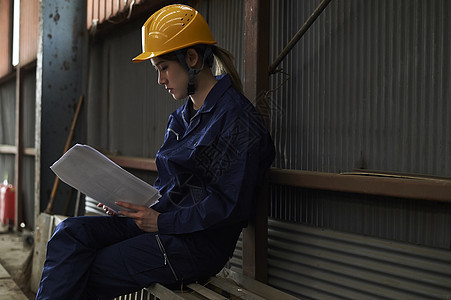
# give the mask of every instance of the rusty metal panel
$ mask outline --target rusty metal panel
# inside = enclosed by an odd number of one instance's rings
[[[126,11],[133,10],[134,6],[146,2],[150,3],[150,0],[91,0],[87,0],[87,18],[86,23],[88,29],[95,25],[100,24],[104,22],[117,15]]]
[[[94,14],[93,16],[94,11],[94,7],[93,7],[95,2],[97,1],[93,0],[87,0],[87,9],[86,24],[86,28],[90,28],[92,24],[92,20],[94,19]]]
[[[109,0],[102,0],[104,1],[99,1],[98,14],[98,22],[101,23],[105,20],[106,16],[106,12],[105,9],[106,5],[105,2]]]
[[[36,149],[40,167],[37,176],[40,182],[39,186],[40,198],[40,211],[44,210],[48,196],[54,181],[54,175],[48,167],[61,156],[68,134],[78,99],[85,91],[85,61],[87,34],[85,28],[86,1],[68,1],[46,0],[40,11],[40,51],[38,55],[36,78],[36,84],[38,119]],[[64,200],[53,206],[53,212],[66,213]],[[76,126],[74,133],[74,141],[83,139],[82,126]],[[69,200],[66,187],[60,186],[56,196]],[[84,124],[80,120],[78,124]]]
[[[113,2],[115,1],[110,0],[106,0],[105,3],[105,15],[107,19],[113,15]]]
[[[276,167],[328,172],[338,172],[361,168],[408,173],[417,173],[451,177],[451,108],[449,101],[451,94],[451,37],[449,33],[451,2],[446,0],[428,1],[421,0],[407,1],[372,0],[366,1],[353,0],[349,1],[332,1],[285,59],[280,66],[287,75],[271,75],[272,88],[277,89],[271,96],[272,104],[272,131],[278,151]],[[271,30],[271,59],[275,58],[321,1],[272,1]],[[288,78],[282,88],[277,87]]]
[[[21,1],[20,18],[20,40],[19,63],[20,65],[24,65],[31,62],[35,60],[37,55],[38,39],[38,31],[39,1]]]
[[[115,12],[120,10],[120,6],[121,2],[120,0],[111,0],[112,10],[111,14],[113,15],[114,13]]]
[[[443,299],[451,297],[451,252],[447,250],[422,247],[415,245],[373,238],[365,236],[317,228],[269,219],[269,284],[292,294],[302,299]]]
[[[88,27],[89,28],[93,25],[98,23],[99,17],[99,1],[93,0],[92,3],[92,5],[88,5],[91,4],[88,0],[87,12],[87,16],[91,16],[91,20],[88,19],[87,21]]]
[[[11,69],[11,62],[12,40],[11,30],[12,22],[12,12],[10,3],[10,0],[0,0],[0,78],[7,74]]]

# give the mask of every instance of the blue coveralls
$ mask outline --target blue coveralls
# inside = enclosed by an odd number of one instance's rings
[[[173,286],[204,279],[219,272],[233,253],[239,234],[251,216],[253,206],[257,201],[257,191],[265,172],[274,159],[274,146],[262,119],[249,101],[232,87],[230,77],[225,75],[220,77],[201,107],[194,116],[190,117],[189,110],[190,100],[170,115],[163,144],[155,157],[159,175],[155,185],[162,196],[154,209],[160,212],[158,220],[159,233],[146,233],[139,229],[132,219],[120,217],[81,217],[69,218],[59,224],[48,244],[47,254],[37,299],[108,299],[138,290],[155,282]]]

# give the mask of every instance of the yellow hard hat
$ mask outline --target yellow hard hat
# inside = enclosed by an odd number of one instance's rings
[[[145,23],[142,28],[142,42],[143,52],[132,60],[135,62],[139,62],[194,45],[199,44],[216,44],[209,27],[202,15],[190,6],[176,4],[166,6],[155,12]]]

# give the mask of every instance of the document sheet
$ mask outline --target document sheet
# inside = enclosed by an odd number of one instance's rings
[[[159,191],[149,184],[125,170],[97,150],[87,145],[76,144],[71,148],[58,160],[49,168],[64,182],[88,196],[112,209],[115,212],[126,209],[115,204],[116,201],[122,201],[149,207],[157,203],[160,196]]]

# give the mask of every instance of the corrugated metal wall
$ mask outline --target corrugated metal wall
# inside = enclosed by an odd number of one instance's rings
[[[36,103],[36,68],[32,68],[24,72],[22,92],[23,94],[23,115],[22,119],[23,125],[23,148],[35,148],[35,137]],[[23,221],[24,221],[28,228],[34,228],[35,222],[34,218],[35,198],[35,155],[23,156],[21,175],[22,179],[21,184],[21,197]]]
[[[16,93],[15,86],[15,78],[0,85],[0,145],[15,145],[15,124],[16,120],[15,111],[15,97]],[[15,175],[14,170],[15,159],[14,155],[8,154],[0,154],[0,179],[2,182],[6,174],[8,175],[9,182],[13,181]]]
[[[16,93],[15,86],[15,77],[0,86],[0,144],[9,145],[15,145],[15,123],[16,119],[15,112],[15,97]]]
[[[11,146],[15,151],[16,119],[16,79],[14,78],[4,83],[0,87],[0,145],[4,145]],[[23,71],[23,85],[22,89],[23,97],[23,144],[24,148],[35,148],[35,101],[36,79],[35,70],[33,67],[31,70]],[[34,227],[34,185],[35,163],[34,156],[24,156],[23,158],[21,174],[22,178],[21,187],[21,199],[23,220],[29,229]],[[10,183],[14,184],[15,172],[15,154],[6,154],[2,153],[0,156],[0,179],[2,182],[6,174]]]
[[[451,249],[451,203],[381,197],[377,196],[342,193],[327,191],[319,191],[283,186],[272,186],[271,191],[271,204],[270,215],[275,218],[286,221],[312,225],[322,228],[327,228],[381,238],[445,249]]]
[[[227,1],[209,0],[211,1],[201,1],[198,7],[198,9],[207,21],[211,29],[213,35],[218,43],[217,45],[230,51],[234,56],[235,66],[241,77],[244,73],[244,34],[244,1],[231,0]]]
[[[280,66],[289,76],[288,82],[272,96],[273,106],[272,129],[278,150],[276,167],[331,172],[347,171],[356,168],[364,168],[391,171],[437,175],[451,177],[451,107],[449,103],[451,95],[451,67],[450,26],[451,2],[445,0],[427,1],[354,0],[350,1],[332,1]],[[274,59],[320,2],[316,1],[271,1],[271,57]],[[272,87],[276,86],[284,79],[283,75],[272,75]]]
[[[451,1],[357,1],[332,1],[329,5],[280,66],[286,74],[271,75],[273,89],[288,78],[284,85],[271,95],[272,106],[271,129],[277,148],[276,167],[328,172],[340,172],[360,168],[451,177],[451,108],[449,104],[451,93],[450,27]],[[444,272],[431,279],[435,265],[442,263],[428,261],[424,251],[449,254],[451,235],[451,204],[445,203],[377,197],[273,186],[271,190],[271,216],[285,222],[270,223],[270,243],[269,280],[271,284],[306,299],[348,298],[355,299],[407,299],[445,298],[451,295],[450,273]],[[271,1],[271,58],[275,58],[318,5],[319,1]],[[405,261],[396,266],[384,261],[388,253],[416,257],[418,261]],[[291,224],[286,221],[310,225],[318,236],[327,231],[328,236],[321,240],[313,240],[309,234],[302,233],[304,226]],[[379,250],[372,256],[359,257],[368,243]],[[403,250],[380,248],[385,244],[396,245]],[[335,241],[348,233],[356,233],[340,243]],[[350,244],[354,247],[352,254],[342,255]],[[419,244],[430,248],[414,247]],[[422,283],[423,277],[431,280]],[[414,274],[410,268],[417,268]]]
[[[289,224],[271,219],[269,223],[270,228],[269,251],[270,274],[269,283],[287,291],[303,299],[449,299],[451,295],[451,252],[390,241],[381,240],[357,235],[320,229],[298,224]]]
[[[451,26],[448,16],[451,12],[451,1],[410,1],[332,1],[326,9],[283,62],[281,66],[289,76],[288,81],[272,95],[272,132],[277,148],[276,167],[333,172],[347,171],[355,168],[362,168],[428,174],[439,176],[451,176],[451,108],[449,104],[451,83],[450,36],[448,30]],[[449,230],[451,210],[449,204],[338,194],[277,187],[273,191],[271,216],[341,230],[439,247],[448,248],[451,235]],[[271,55],[275,57],[316,7],[320,1],[272,1]],[[280,74],[272,76],[272,84],[275,88],[286,76]]]

